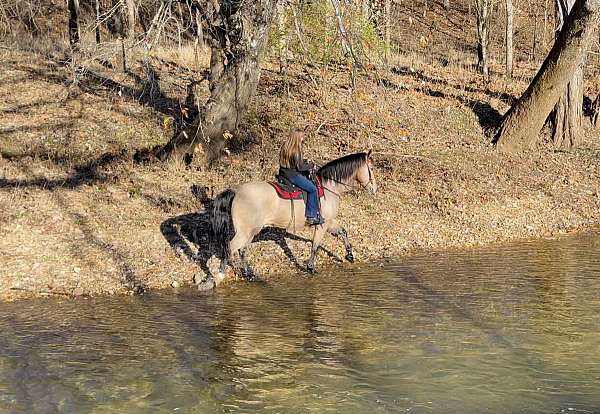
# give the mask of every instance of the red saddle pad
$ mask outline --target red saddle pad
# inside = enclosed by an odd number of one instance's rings
[[[279,183],[275,182],[268,182],[275,190],[278,196],[283,199],[294,200],[302,198],[302,190],[287,191],[282,188]],[[319,197],[324,197],[324,189],[319,180],[317,178],[317,186]]]

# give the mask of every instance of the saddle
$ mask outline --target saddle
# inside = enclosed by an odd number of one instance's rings
[[[286,178],[279,175],[275,176],[277,181],[268,183],[275,189],[278,196],[283,199],[290,200],[297,200],[302,199],[306,201],[306,191],[305,191],[289,182]],[[318,177],[315,177],[315,183],[317,187],[318,194],[320,198],[323,197],[325,192],[320,180]]]

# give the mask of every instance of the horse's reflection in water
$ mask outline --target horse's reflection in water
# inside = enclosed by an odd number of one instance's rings
[[[273,187],[267,181],[245,183],[223,192],[216,197],[209,212],[210,234],[211,242],[218,246],[221,262],[215,283],[222,279],[229,259],[232,254],[239,251],[242,275],[249,280],[255,279],[255,275],[247,260],[247,247],[255,236],[266,226],[295,230],[305,226],[304,214],[305,206],[303,199],[291,201],[280,198]],[[377,187],[372,169],[371,151],[348,155],[330,162],[318,170],[317,175],[321,181],[325,190],[325,195],[321,201],[321,214],[324,219],[324,224],[316,226],[313,233],[311,253],[307,265],[308,272],[314,273],[316,256],[323,237],[327,231],[342,240],[346,250],[346,259],[352,263],[354,259],[352,248],[345,229],[337,223],[336,218],[342,195],[357,186],[363,187],[372,193],[376,193]]]

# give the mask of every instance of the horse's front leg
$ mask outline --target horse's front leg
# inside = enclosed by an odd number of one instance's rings
[[[346,252],[345,259],[353,264],[354,260],[352,246],[349,241],[348,236],[346,231],[343,227],[338,225],[334,223],[334,224],[329,227],[329,233],[343,241]]]
[[[258,278],[249,264],[247,256],[247,247],[239,248],[239,253],[241,265],[241,270],[243,278],[248,281],[256,281]]]
[[[325,233],[326,227],[323,225],[319,225],[315,227],[312,243],[311,252],[307,265],[308,272],[312,274],[316,273],[315,264],[317,253],[320,246]]]

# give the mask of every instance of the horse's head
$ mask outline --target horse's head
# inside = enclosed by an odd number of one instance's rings
[[[371,157],[371,150],[365,153],[365,162],[357,171],[355,177],[357,182],[361,187],[366,188],[369,192],[374,194],[377,190],[377,186],[373,172],[373,161]]]
[[[317,174],[323,181],[339,187],[335,190],[338,192],[344,192],[349,190],[356,186],[363,187],[373,194],[378,190],[372,170],[373,164],[371,157],[371,151],[347,155],[332,161],[320,168]]]

